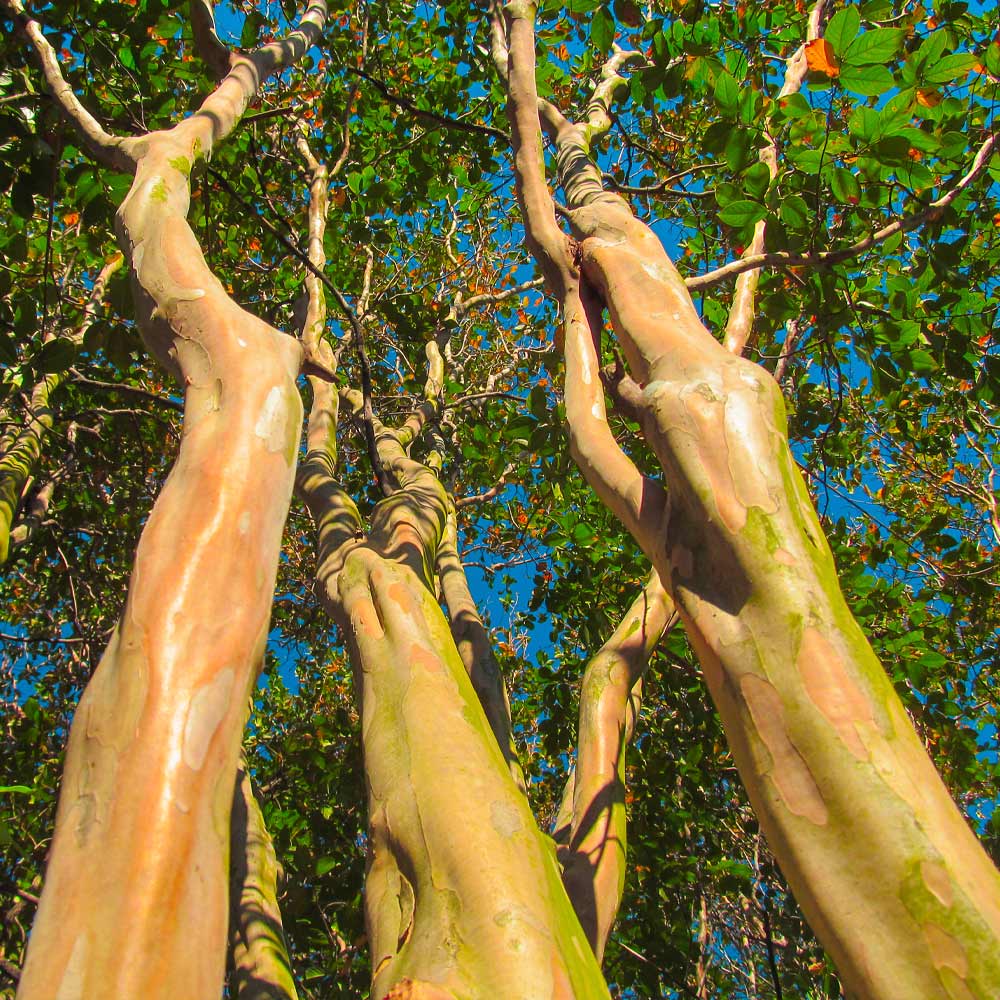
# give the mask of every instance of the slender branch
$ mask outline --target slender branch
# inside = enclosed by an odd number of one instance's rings
[[[625,750],[634,732],[642,691],[642,682],[650,657],[664,635],[678,619],[655,570],[613,634],[588,664],[582,683],[576,766],[572,778],[572,810],[567,844],[559,853],[565,871],[562,879],[593,950],[600,961],[620,903],[626,862]]]
[[[284,937],[277,897],[281,869],[261,811],[254,794],[244,760],[237,775],[231,817],[231,902],[230,945],[232,968],[229,979],[230,995],[238,1000],[296,1000],[297,994],[292,976],[287,946]]]
[[[527,0],[512,0],[504,8],[508,55],[507,59],[508,115],[511,125],[511,142],[514,155],[515,186],[525,228],[527,245],[538,263],[551,291],[562,299],[572,279],[572,267],[569,241],[556,222],[555,208],[546,180],[540,129],[538,99],[535,75],[534,26],[535,7]]]
[[[481,305],[488,305],[495,304],[528,291],[543,287],[544,283],[544,278],[536,278],[513,287],[494,292],[478,294],[466,299],[456,296],[455,303],[451,310],[451,318],[458,321],[465,317],[469,311]]]
[[[155,392],[123,383],[117,383],[95,380],[81,374],[77,368],[70,368],[73,384],[136,396],[147,399],[179,412],[183,412],[183,403],[168,396],[164,396]]]
[[[196,49],[201,59],[217,80],[222,80],[232,68],[232,58],[229,48],[217,35],[213,0],[192,0],[191,9],[191,26]]]
[[[342,292],[331,284],[325,283],[331,291],[341,310],[346,316],[351,327],[361,375],[363,403],[362,415],[364,423],[367,448],[374,475],[384,496],[388,496],[393,491],[387,478],[380,459],[377,443],[377,437],[374,424],[376,419],[372,399],[372,384],[370,363],[368,359],[364,326]]]
[[[499,139],[505,143],[509,142],[510,136],[503,131],[494,127],[465,121],[429,111],[420,107],[412,100],[390,90],[384,83],[361,68],[355,67],[346,67],[346,71],[361,78],[373,86],[392,104],[438,126]]]
[[[506,486],[508,477],[513,472],[515,467],[513,463],[506,466],[494,486],[481,493],[454,499],[454,505],[457,511],[471,505],[487,502],[498,496]]]
[[[510,710],[502,672],[495,656],[489,634],[478,612],[457,547],[457,523],[454,503],[449,503],[447,523],[438,551],[436,567],[448,613],[451,630],[459,653],[497,742],[515,782],[522,792],[526,791],[524,775],[519,762],[512,732]]]
[[[843,249],[807,254],[796,254],[782,251],[762,253],[735,261],[707,273],[686,278],[685,285],[690,290],[699,290],[710,287],[753,268],[771,265],[787,267],[803,266],[810,267],[827,267],[858,256],[895,235],[912,231],[927,222],[937,220],[963,191],[976,181],[986,168],[992,155],[1000,144],[1000,132],[990,135],[976,153],[971,169],[948,191],[921,211],[895,220],[876,232]]]
[[[730,352],[738,355],[743,353],[752,335],[755,316],[755,300],[761,269],[756,268],[741,273],[736,281],[724,335],[724,344]],[[777,97],[778,101],[800,90],[808,69],[806,53],[807,44],[821,36],[824,12],[831,0],[816,0],[809,17],[805,41],[786,62],[785,76]],[[771,138],[759,152],[757,159],[767,167],[771,183],[778,175],[778,148],[775,140]],[[766,220],[761,219],[755,224],[753,236],[742,257],[752,257],[764,251],[767,228]]]
[[[0,4],[9,12],[17,28],[31,44],[30,47],[52,94],[67,121],[71,124],[96,160],[113,169],[128,173],[135,173],[135,161],[126,148],[128,139],[111,135],[81,103],[63,76],[56,52],[45,37],[40,24],[26,13],[21,0],[0,0]]]

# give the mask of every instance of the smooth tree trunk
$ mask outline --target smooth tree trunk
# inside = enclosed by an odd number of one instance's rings
[[[643,680],[652,654],[676,620],[673,605],[654,570],[613,634],[586,665],[581,685],[576,761],[554,829],[566,888],[596,957],[601,961],[622,900],[627,867],[626,750],[634,734],[642,700]]]
[[[228,979],[229,995],[239,1000],[298,1000],[294,982],[278,904],[278,887],[281,869],[244,761],[237,775],[231,818],[230,950],[231,966]]]
[[[184,429],[179,454],[140,538],[124,611],[111,641],[83,696],[72,725],[46,879],[18,992],[20,1000],[75,1000],[85,998],[218,1000],[224,977],[229,908],[230,811],[246,707],[262,661],[281,537],[293,484],[302,410],[295,382],[302,356],[300,344],[234,304],[208,267],[187,221],[191,174],[234,126],[264,77],[300,56],[319,35],[326,8],[314,3],[289,38],[232,60],[225,79],[193,115],[172,129],[125,141],[105,134],[61,81],[54,54],[35,23],[7,0],[35,47],[51,89],[92,150],[106,163],[134,171],[134,182],[118,213],[119,238],[129,264],[141,333],[152,354],[178,378],[185,391]]]
[[[836,965],[849,995],[868,1000],[986,1000],[1000,995],[1000,876],[943,785],[875,654],[844,603],[829,547],[789,447],[782,393],[766,370],[730,352],[704,328],[683,282],[657,238],[618,196],[606,194],[588,152],[591,139],[606,128],[608,103],[617,85],[610,73],[576,125],[536,96],[531,4],[515,2],[506,5],[509,93],[518,180],[529,243],[563,308],[566,358],[566,403],[572,450],[589,481],[651,557],[677,608],[696,653],[756,814],[797,900]],[[632,375],[621,386],[663,471],[664,485],[642,477],[617,445],[606,422],[597,348],[605,306]],[[544,178],[539,118],[556,144],[561,183],[568,203],[573,242],[559,230]]]
[[[341,399],[358,417],[367,411],[362,394],[344,390],[340,399],[328,384],[314,377],[307,454],[298,473],[298,489],[318,526],[318,590],[325,607],[342,628],[354,669],[368,794],[369,852],[365,906],[373,973],[372,998],[519,1000],[607,998],[607,987],[564,889],[553,843],[539,831],[510,758],[509,721],[497,718],[507,704],[498,673],[473,649],[475,625],[470,619],[453,541],[445,544],[443,568],[453,619],[451,626],[434,595],[434,575],[453,504],[434,470],[436,455],[417,462],[409,451],[436,412],[443,385],[443,363],[435,343],[428,344],[429,375],[423,403],[397,428],[372,420],[380,464],[391,493],[373,507],[367,530],[356,505],[335,479],[337,417]],[[328,367],[334,355],[322,337],[325,306],[320,282],[308,279],[309,301],[304,332],[307,353]],[[323,266],[321,212],[314,187],[310,223],[310,259],[317,268]],[[457,648],[452,626],[467,649],[464,661]],[[488,719],[477,689],[492,703]]]

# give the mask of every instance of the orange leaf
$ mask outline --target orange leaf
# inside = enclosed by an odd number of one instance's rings
[[[933,88],[919,88],[916,93],[916,97],[917,103],[926,108],[932,108],[936,106],[941,102],[942,98],[941,94]]]
[[[63,221],[66,226],[73,226],[78,222],[80,217],[78,212],[72,211],[63,216]]]
[[[807,64],[810,71],[820,73],[832,78],[839,76],[840,68],[832,47],[826,39],[818,38],[807,43],[805,49]]]

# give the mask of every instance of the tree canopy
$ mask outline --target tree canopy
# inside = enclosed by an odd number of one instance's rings
[[[785,404],[791,453],[815,504],[845,598],[957,806],[995,863],[1000,857],[998,725],[1000,362],[998,323],[1000,22],[995,10],[975,3],[629,0],[540,3],[530,40],[537,94],[518,98],[523,7],[393,1],[352,5],[241,3],[173,5],[157,0],[44,4],[4,0],[0,96],[0,434],[3,749],[0,753],[0,996],[13,996],[46,871],[70,719],[107,646],[119,642],[136,546],[169,476],[175,492],[212,463],[212,450],[171,473],[181,440],[198,442],[191,402],[197,340],[176,316],[186,293],[176,268],[146,276],[176,225],[168,214],[137,259],[133,235],[153,217],[137,194],[147,142],[180,124],[214,135],[211,156],[170,154],[168,185],[145,191],[149,206],[185,218],[222,297],[282,336],[273,352],[306,349],[297,381],[308,417],[284,429],[301,461],[297,489],[284,523],[292,473],[271,473],[268,455],[231,459],[257,469],[245,492],[272,505],[245,545],[275,535],[276,583],[233,584],[233,612],[260,603],[267,652],[244,734],[245,765],[281,872],[276,893],[298,996],[388,995],[370,946],[386,935],[363,913],[364,876],[379,843],[374,749],[361,739],[367,656],[345,596],[353,585],[347,552],[370,552],[422,580],[421,601],[446,608],[455,645],[510,774],[569,873],[587,822],[568,815],[576,756],[587,743],[601,646],[631,664],[613,732],[631,740],[606,816],[609,828],[628,814],[627,864],[615,928],[595,949],[613,997],[841,997],[831,941],[814,937],[764,836],[706,685],[679,579],[663,580],[686,626],[672,629],[671,603],[647,649],[622,651],[622,624],[640,593],[660,609],[646,536],[586,476],[588,433],[573,415],[574,350],[558,268],[532,221],[532,146],[516,112],[533,117],[554,202],[551,219],[587,277],[586,239],[612,239],[580,218],[587,184],[619,199],[671,257],[703,323],[721,345],[774,376]],[[597,305],[587,305],[597,365],[592,380],[623,460],[679,503],[675,475],[637,398],[655,381],[636,372],[637,348],[617,336],[628,321],[610,270]],[[229,123],[215,101],[233,52],[257,60],[261,78]],[[928,946],[955,1000],[990,995],[945,938]],[[172,530],[178,565],[225,502],[204,488]],[[764,509],[734,448],[728,471],[743,505]],[[229,995],[254,995],[231,950]],[[67,120],[74,94],[101,136]],[[427,739],[446,730],[428,695]],[[753,421],[741,410],[725,426],[738,438]],[[456,837],[475,828],[456,803]],[[729,569],[700,569],[713,588]],[[772,566],[786,549],[768,538]]]

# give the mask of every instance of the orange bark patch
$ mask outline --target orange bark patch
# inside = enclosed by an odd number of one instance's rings
[[[920,865],[921,876],[926,887],[945,907],[951,907],[953,899],[953,891],[951,879],[945,867],[937,862],[923,861]]]
[[[776,562],[782,565],[791,567],[797,565],[797,561],[793,555],[787,550],[783,548],[779,548],[774,553],[773,557]]]
[[[397,581],[389,585],[386,590],[387,596],[403,610],[408,610],[412,604],[412,597],[411,592],[405,584]]]
[[[840,654],[819,630],[810,626],[803,633],[796,664],[809,697],[837,732],[851,753],[859,760],[867,760],[869,755],[857,728],[859,724],[875,728],[876,723],[870,703],[848,672]]]
[[[377,639],[383,637],[385,633],[378,615],[372,601],[368,600],[358,600],[355,604],[351,616],[352,624],[356,635],[364,634]]]
[[[959,942],[938,925],[930,922],[923,925],[923,933],[928,945],[934,966],[939,970],[947,968],[956,973],[960,979],[964,979],[968,972],[968,963],[964,950]]]
[[[564,960],[558,952],[553,952],[551,961],[552,981],[553,979],[551,996],[552,1000],[574,1000],[576,993],[564,967]]]
[[[685,394],[684,405],[697,427],[695,434],[698,452],[719,517],[730,533],[737,533],[744,527],[747,517],[746,509],[736,496],[733,481],[728,462],[728,450],[723,423],[725,411],[721,400],[709,398],[701,392],[695,391]]]
[[[828,811],[819,789],[806,763],[788,735],[780,695],[770,682],[753,674],[744,674],[740,680],[740,688],[759,736],[770,754],[772,763],[769,774],[782,800],[789,811],[817,825],[825,825],[828,819]]]
[[[441,673],[443,668],[440,659],[431,651],[419,643],[416,642],[412,644],[410,651],[410,658],[411,662],[415,668],[421,668],[430,673]]]

